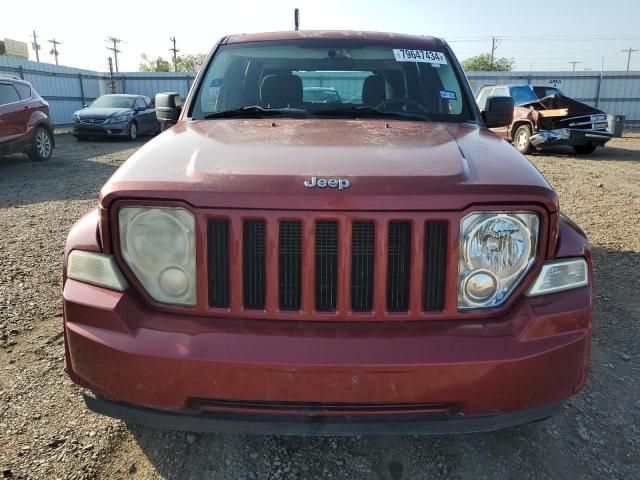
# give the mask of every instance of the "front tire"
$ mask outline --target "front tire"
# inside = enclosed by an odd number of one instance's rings
[[[573,148],[576,154],[585,155],[587,155],[592,153],[596,150],[597,146],[590,143],[586,145],[581,145],[573,146]]]
[[[53,149],[53,138],[51,133],[46,129],[42,127],[37,127],[34,133],[31,149],[26,153],[32,161],[44,161],[48,160],[52,157]]]
[[[130,141],[134,141],[137,139],[138,135],[138,128],[136,123],[132,122],[129,126],[128,134],[128,138]]]
[[[528,154],[532,152],[534,148],[530,141],[531,134],[531,130],[530,126],[526,125],[521,125],[516,131],[513,140],[513,145],[520,153],[524,154]]]

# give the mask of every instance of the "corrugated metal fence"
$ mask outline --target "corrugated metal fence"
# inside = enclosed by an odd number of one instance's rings
[[[106,93],[111,93],[111,78],[106,73],[22,60],[4,56],[0,56],[0,75],[7,74],[23,78],[31,83],[42,97],[49,102],[52,121],[56,127],[71,125],[73,112],[81,108],[85,104]],[[116,93],[128,93],[145,95],[153,99],[157,92],[168,91],[175,91],[185,98],[195,77],[195,73],[136,73],[123,73],[114,77]]]
[[[640,123],[640,72],[539,72],[468,72],[467,76],[475,92],[481,85],[496,84],[529,83],[539,85],[552,85],[560,87],[567,95],[595,106],[610,114],[625,114],[628,123]],[[73,112],[102,94],[111,93],[111,82],[107,73],[39,63],[0,56],[0,74],[9,74],[21,77],[31,82],[39,93],[49,102],[53,121],[56,126],[70,125]],[[156,93],[164,91],[177,91],[185,98],[196,75],[192,73],[120,73],[115,78],[116,92],[140,94],[153,98]],[[322,85],[321,79],[318,79],[318,86]]]

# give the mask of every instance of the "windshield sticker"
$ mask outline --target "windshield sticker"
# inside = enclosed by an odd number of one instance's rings
[[[221,87],[222,83],[222,79],[220,78],[213,78],[211,82],[210,87],[213,88]]]
[[[440,90],[440,95],[441,99],[447,100],[456,101],[457,99],[456,93],[453,91],[444,90]]]
[[[417,62],[434,64],[447,65],[447,60],[443,53],[440,52],[408,49],[393,49],[393,51],[396,61],[401,62]]]

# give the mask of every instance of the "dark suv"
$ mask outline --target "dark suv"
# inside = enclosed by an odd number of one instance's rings
[[[49,112],[48,104],[36,91],[29,82],[10,76],[0,76],[0,154],[24,152],[33,160],[38,161],[47,160],[51,158],[55,144]]]

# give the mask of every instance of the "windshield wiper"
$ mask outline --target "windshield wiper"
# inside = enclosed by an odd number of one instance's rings
[[[405,112],[387,111],[367,106],[354,106],[356,107],[330,109],[326,110],[315,110],[311,112],[316,115],[334,115],[355,117],[377,117],[413,119],[429,121],[430,119],[428,115],[418,112]]]
[[[256,105],[210,113],[204,116],[205,119],[222,118],[236,118],[241,117],[260,118],[270,116],[308,117],[312,116],[308,110],[295,108],[267,108]]]

